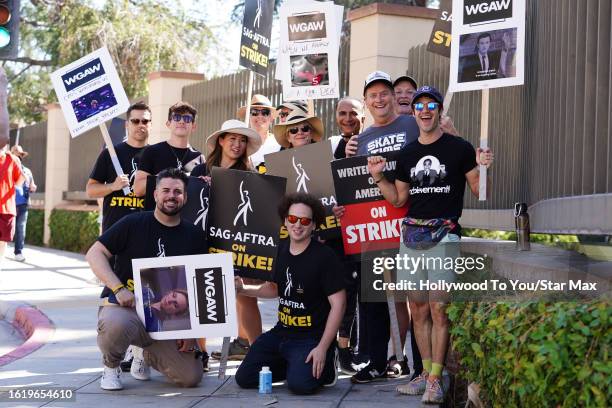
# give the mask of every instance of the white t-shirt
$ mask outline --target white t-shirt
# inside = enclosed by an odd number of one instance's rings
[[[264,155],[280,151],[281,147],[276,140],[272,133],[268,133],[266,140],[259,149],[259,150],[250,156],[250,159],[254,168],[255,168],[264,162]]]

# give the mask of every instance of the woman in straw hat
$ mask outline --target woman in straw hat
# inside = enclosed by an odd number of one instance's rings
[[[206,163],[196,166],[192,172],[192,176],[201,177],[210,183],[210,174],[213,166],[231,169],[249,171],[253,171],[249,157],[251,155],[261,148],[262,143],[260,135],[253,129],[246,127],[245,122],[234,119],[230,119],[223,123],[222,127],[207,138],[207,150],[208,154]],[[232,360],[242,360],[248,351],[249,347],[262,332],[261,314],[257,305],[257,299],[237,294],[236,300],[239,328],[238,338],[231,342],[228,357]],[[212,358],[220,358],[221,353],[213,352]]]
[[[293,110],[284,123],[275,125],[273,132],[278,144],[284,148],[292,148],[303,146],[311,143],[320,141],[323,137],[324,133],[324,127],[321,120],[317,117],[309,115],[301,110]]]

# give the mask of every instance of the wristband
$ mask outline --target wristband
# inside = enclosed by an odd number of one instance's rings
[[[117,287],[111,289],[112,293],[116,295],[121,289],[125,287],[123,283],[120,284],[116,286]]]

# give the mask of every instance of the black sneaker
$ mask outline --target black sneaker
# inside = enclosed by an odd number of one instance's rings
[[[335,348],[334,353],[333,361],[330,367],[325,367],[327,370],[324,369],[324,374],[326,379],[323,384],[324,387],[332,387],[336,385],[338,377],[338,365],[339,355],[338,351],[341,349]]]
[[[370,363],[356,374],[351,377],[351,382],[355,384],[360,384],[369,383],[375,381],[380,381],[385,380],[385,373],[381,373],[377,371],[371,363]]]
[[[129,346],[125,354],[124,358],[120,363],[120,365],[122,372],[130,372],[133,359],[132,349],[131,347],[133,346]]]
[[[202,362],[203,370],[204,372],[208,372],[210,371],[209,362],[209,356],[207,352],[205,351],[196,351],[195,353],[195,357],[196,359],[200,359]]]
[[[347,375],[354,375],[358,372],[353,368],[353,351],[351,347],[347,347],[345,348],[338,348],[337,350],[339,361],[340,371]]]
[[[386,373],[387,378],[398,378],[402,376],[410,373],[409,366],[408,368],[407,360],[405,356],[402,362],[397,361],[395,354],[389,358]]]
[[[244,344],[238,339],[234,339],[230,344],[228,354],[228,360],[236,360],[240,361],[244,359],[249,350],[249,346]],[[221,358],[221,351],[215,351],[210,354],[213,359],[220,360]]]

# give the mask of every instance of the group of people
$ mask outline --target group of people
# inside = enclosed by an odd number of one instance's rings
[[[494,158],[490,151],[475,150],[469,142],[459,136],[450,118],[443,115],[443,97],[431,86],[418,87],[414,79],[405,75],[393,81],[386,72],[371,72],[364,83],[363,100],[346,96],[337,103],[336,120],[341,135],[327,136],[322,121],[301,101],[288,101],[276,107],[263,95],[252,96],[247,127],[245,106],[206,139],[207,155],[192,147],[189,140],[196,129],[197,110],[185,101],[170,106],[165,122],[170,134],[168,140],[147,146],[152,120],[151,108],[141,102],[131,105],[126,114],[127,140],[114,146],[121,166],[128,174],[116,175],[107,149],[99,155],[85,189],[90,197],[103,199],[102,233],[85,256],[97,278],[105,285],[98,316],[98,342],[104,365],[101,387],[107,390],[121,389],[121,365],[140,381],[149,379],[151,366],[182,387],[197,386],[208,367],[207,339],[152,340],[147,332],[155,329],[142,324],[134,308],[135,302],[131,259],[208,253],[208,246],[203,229],[181,219],[181,211],[187,200],[188,175],[213,183],[210,170],[214,167],[266,173],[264,155],[330,139],[335,160],[356,155],[368,156],[368,170],[386,200],[397,208],[411,202],[403,224],[400,250],[410,254],[412,231],[426,232],[432,242],[458,242],[465,184],[477,196],[479,180],[478,165],[490,166]],[[372,268],[367,259],[357,262],[344,256],[341,238],[321,240],[315,230],[325,216],[320,200],[306,193],[290,193],[278,205],[278,214],[289,235],[280,243],[273,276],[266,282],[244,278],[236,278],[238,335],[230,344],[229,359],[243,360],[236,374],[236,383],[243,388],[257,388],[259,370],[270,366],[274,381],[286,380],[291,391],[307,395],[336,382],[339,367],[356,384],[409,374],[406,356],[388,356],[390,321],[387,303],[363,302],[359,296],[361,275]],[[402,350],[410,331],[414,366],[411,381],[398,387],[400,393],[423,396],[423,402],[440,403],[444,397],[441,377],[450,335],[444,302],[421,293],[396,304]],[[187,296],[179,290],[163,296],[149,296],[148,309],[159,327],[161,316],[182,315],[188,306]],[[264,334],[257,298],[279,298],[277,325]],[[148,176],[155,176],[154,211],[143,211]],[[397,161],[394,179],[388,179],[383,173],[387,160]],[[365,107],[369,111],[374,124],[364,129]],[[346,209],[335,206],[334,213],[341,221]],[[126,187],[132,188],[128,198],[121,190]],[[211,358],[219,358],[221,353],[211,353]]]
[[[35,192],[37,188],[31,171],[24,165],[23,159],[29,155],[20,145],[16,144],[10,147],[9,128],[10,130],[7,102],[7,92],[8,82],[4,69],[0,66],[0,272],[2,268],[2,262],[9,242],[14,242],[14,260],[24,263],[25,257],[23,250],[25,241],[28,212],[30,201],[30,193]]]

